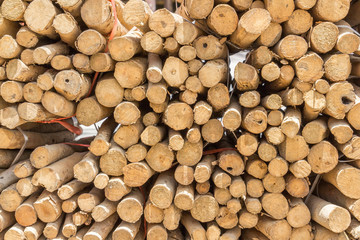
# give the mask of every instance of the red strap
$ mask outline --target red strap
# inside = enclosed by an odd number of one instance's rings
[[[221,149],[216,149],[208,150],[203,152],[203,155],[208,155],[217,153],[226,151],[231,150],[237,151],[237,149],[233,148],[219,148]]]

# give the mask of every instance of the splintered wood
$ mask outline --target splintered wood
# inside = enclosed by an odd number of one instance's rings
[[[360,34],[360,0],[175,0],[157,1],[168,8],[156,9],[156,1],[127,0],[1,0],[0,8],[0,239],[11,240],[145,240],[295,240],[360,239]],[[74,139],[82,133],[76,124],[90,126],[101,121],[95,137]]]

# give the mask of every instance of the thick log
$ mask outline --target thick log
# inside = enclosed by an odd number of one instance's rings
[[[45,190],[41,193],[41,194],[33,204],[34,208],[35,208],[38,218],[42,221],[46,223],[54,222],[58,219],[59,219],[62,213],[61,206],[61,201],[55,193],[51,193]]]
[[[93,223],[88,231],[84,236],[83,239],[86,240],[99,240],[106,239],[106,238],[110,233],[116,223],[118,219],[117,213],[116,215],[115,213],[109,217],[105,220],[101,222],[97,222]]]
[[[104,192],[94,187],[87,193],[83,193],[79,196],[77,200],[79,208],[83,211],[86,212],[91,212],[94,208],[97,205],[101,203],[104,199]]]
[[[62,214],[58,219],[52,222],[47,223],[43,231],[43,235],[48,238],[53,238],[57,237],[59,232],[61,232],[60,229],[64,219],[65,215],[66,214]]]
[[[141,225],[141,221],[139,221],[135,223],[128,223],[124,221],[122,221],[115,229],[112,234],[112,238],[115,239],[129,239],[127,240],[135,239],[140,230]]]
[[[275,220],[266,216],[261,216],[256,227],[257,231],[258,230],[270,239],[275,239],[282,240],[289,239],[292,231],[291,227],[286,220]]]
[[[337,166],[338,162],[338,152],[337,150],[330,142],[326,141],[321,141],[321,142],[311,147],[309,154],[307,157],[308,162],[311,166],[313,172],[320,174],[329,172]]]
[[[64,97],[59,94],[58,94],[54,92],[48,91],[44,93],[44,94],[41,101],[42,104],[46,110],[55,115],[62,117],[70,117],[74,115],[76,110],[76,108],[75,103],[68,100]]]
[[[194,240],[206,240],[206,232],[202,225],[196,220],[188,213],[184,213],[181,219],[181,223],[186,229],[188,233],[192,236]]]
[[[74,151],[69,145],[63,144],[53,144],[51,145],[47,145],[38,147],[31,153],[30,158],[31,163],[34,167],[38,168],[42,168],[58,160],[66,157],[74,153]]]
[[[16,222],[25,227],[30,226],[36,223],[38,219],[36,211],[33,205],[36,200],[39,196],[40,192],[34,194],[16,208],[15,212],[15,216]]]
[[[269,173],[267,174],[266,174],[262,180],[262,184],[263,184],[265,190],[270,193],[280,193],[284,191],[286,187],[286,183],[284,178],[282,177],[276,177]]]
[[[74,177],[74,172],[73,168],[75,164],[76,164],[81,160],[85,153],[75,153],[71,155],[46,167],[42,168],[36,172],[32,178],[32,183],[36,186],[43,186],[47,191],[52,192],[56,190],[62,185],[70,180]]]
[[[139,221],[144,212],[143,207],[145,199],[140,190],[136,189],[134,189],[131,193],[127,195],[121,200],[117,206],[117,212],[119,216],[123,221],[131,223],[135,223]],[[150,201],[151,199],[151,191],[150,193]]]
[[[24,234],[26,238],[26,239],[31,240],[35,240],[39,239],[41,240],[40,237],[45,226],[45,223],[39,222],[37,222],[37,223],[31,226],[26,227],[24,230]],[[45,238],[44,236],[43,239]]]
[[[75,42],[78,36],[80,35],[81,31],[80,27],[79,27],[77,22],[74,18],[75,16],[69,13],[65,13],[61,14],[58,14],[54,19],[52,25],[57,33],[59,34],[62,41],[68,44],[72,47],[75,48]]]
[[[320,0],[321,1],[317,1],[311,12],[314,18],[319,21],[320,20],[324,21],[337,22],[344,18],[348,14],[350,6],[350,1],[342,1],[338,0],[330,3],[326,1]],[[339,11],[335,11],[334,8],[339,8]]]
[[[306,178],[297,178],[291,174],[289,172],[289,174],[285,176],[286,191],[292,196],[296,198],[302,198],[308,195],[310,190],[309,184]]]
[[[174,203],[176,207],[182,210],[190,210],[193,208],[194,202],[194,189],[193,185],[189,185],[185,186],[181,185],[178,185],[174,199]]]
[[[351,220],[350,214],[346,209],[333,204],[326,201],[313,195],[311,195],[307,204],[311,213],[312,219],[319,224],[335,233],[339,233],[347,229],[350,224]]]

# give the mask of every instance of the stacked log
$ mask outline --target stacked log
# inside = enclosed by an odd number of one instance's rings
[[[359,1],[341,0],[326,1],[288,0],[281,1],[195,0],[178,1],[177,14],[165,9],[153,10],[145,1],[95,0],[3,0],[1,4],[0,39],[0,228],[1,239],[62,239],[91,240],[120,239],[141,240],[184,239],[205,240],[266,239],[274,240],[299,239],[358,239],[360,235],[360,169],[359,133],[360,127],[360,39],[357,32],[360,22],[357,12],[360,8]],[[82,125],[89,126],[102,121],[100,128],[88,144],[73,143],[74,133],[81,134],[69,119],[74,117]],[[236,62],[235,69],[230,69],[231,55],[245,49],[251,50],[243,62]],[[18,149],[27,149],[17,157]]]

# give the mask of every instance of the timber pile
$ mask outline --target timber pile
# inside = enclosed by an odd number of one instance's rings
[[[130,0],[125,4],[118,0],[32,0],[3,0],[1,6],[0,37],[0,124],[0,208],[0,239],[11,240],[27,239],[116,240],[215,240],[258,239],[264,240],[360,239],[360,39],[352,29],[359,30],[360,1],[340,0],[263,0],[185,0],[174,14],[165,9],[153,10],[142,0]],[[80,124],[89,126],[106,118],[86,149],[63,143],[73,141],[75,135],[55,123],[43,126],[42,122],[58,122],[75,116]],[[251,49],[245,62],[237,62],[233,79],[229,74],[229,53],[241,49]],[[29,140],[19,162],[12,165],[15,155],[25,142],[23,132]],[[61,124],[71,130],[72,120]]]

